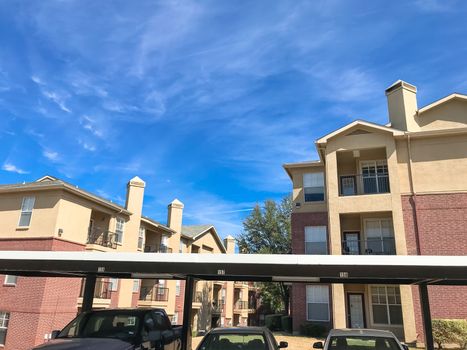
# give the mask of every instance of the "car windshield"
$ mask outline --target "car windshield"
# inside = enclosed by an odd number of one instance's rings
[[[267,350],[266,344],[266,340],[262,334],[235,333],[231,333],[225,334],[211,334],[207,335],[200,347],[199,350]]]
[[[85,313],[80,315],[63,329],[58,336],[58,338],[80,338],[84,337],[89,338],[114,338],[133,343],[140,327],[140,315],[141,314],[129,311],[104,311],[106,312]]]
[[[399,346],[394,338],[386,337],[359,336],[335,336],[330,338],[330,340],[328,349],[331,350],[400,350]]]

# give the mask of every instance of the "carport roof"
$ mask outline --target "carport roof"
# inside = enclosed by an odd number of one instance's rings
[[[25,251],[0,251],[0,273],[27,276],[58,276],[83,277],[87,275],[108,276],[123,278],[166,278],[184,279],[188,276],[209,280],[278,281],[291,282],[328,283],[418,284],[423,283],[443,285],[467,285],[467,257],[459,256],[336,256],[224,254],[127,253]]]

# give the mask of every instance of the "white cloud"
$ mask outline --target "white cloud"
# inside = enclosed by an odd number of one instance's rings
[[[65,102],[65,98],[61,95],[56,92],[47,90],[42,91],[42,93],[45,97],[52,101],[59,106],[60,109],[68,113],[71,113],[71,110],[66,106]]]
[[[2,169],[5,171],[12,172],[19,174],[28,174],[29,172],[24,170],[20,168],[19,168],[13,164],[8,162],[6,162],[2,165]]]
[[[31,80],[38,85],[43,86],[41,85],[45,85],[45,84],[37,75],[33,75],[32,77],[31,75]]]
[[[43,156],[49,160],[54,162],[58,160],[59,158],[59,154],[57,152],[45,149],[44,151],[43,149]]]
[[[102,130],[98,128],[98,124],[96,120],[88,115],[84,115],[80,118],[80,122],[84,129],[88,130],[89,131],[95,136],[101,138],[103,137],[103,132]]]

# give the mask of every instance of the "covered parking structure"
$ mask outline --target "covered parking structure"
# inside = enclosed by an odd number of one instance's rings
[[[90,310],[92,306],[96,277],[107,277],[141,279],[149,278],[186,280],[184,307],[182,348],[187,350],[189,331],[189,323],[193,293],[193,286],[196,279],[206,280],[257,281],[319,283],[386,284],[406,284],[419,286],[426,346],[428,350],[434,350],[427,285],[467,285],[467,257],[459,256],[345,256],[289,255],[203,254],[120,253],[25,251],[1,251],[0,256],[0,273],[22,276],[63,277],[77,277],[86,279],[83,300],[83,310]]]

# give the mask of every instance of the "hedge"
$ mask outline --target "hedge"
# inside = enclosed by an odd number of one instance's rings
[[[313,337],[322,337],[326,334],[327,330],[325,326],[317,324],[307,323],[303,323],[305,324],[300,325],[300,333],[303,335]]]
[[[443,349],[444,346],[450,344],[456,344],[461,348],[459,349],[467,350],[467,320],[455,320],[437,319],[432,320],[433,334],[433,338],[439,349]]]
[[[281,317],[281,327],[283,331],[290,333],[292,333],[293,329],[292,324],[292,317],[287,315]]]
[[[278,331],[282,330],[281,321],[282,314],[272,314],[270,315],[266,315],[265,318],[265,326],[272,331]]]

